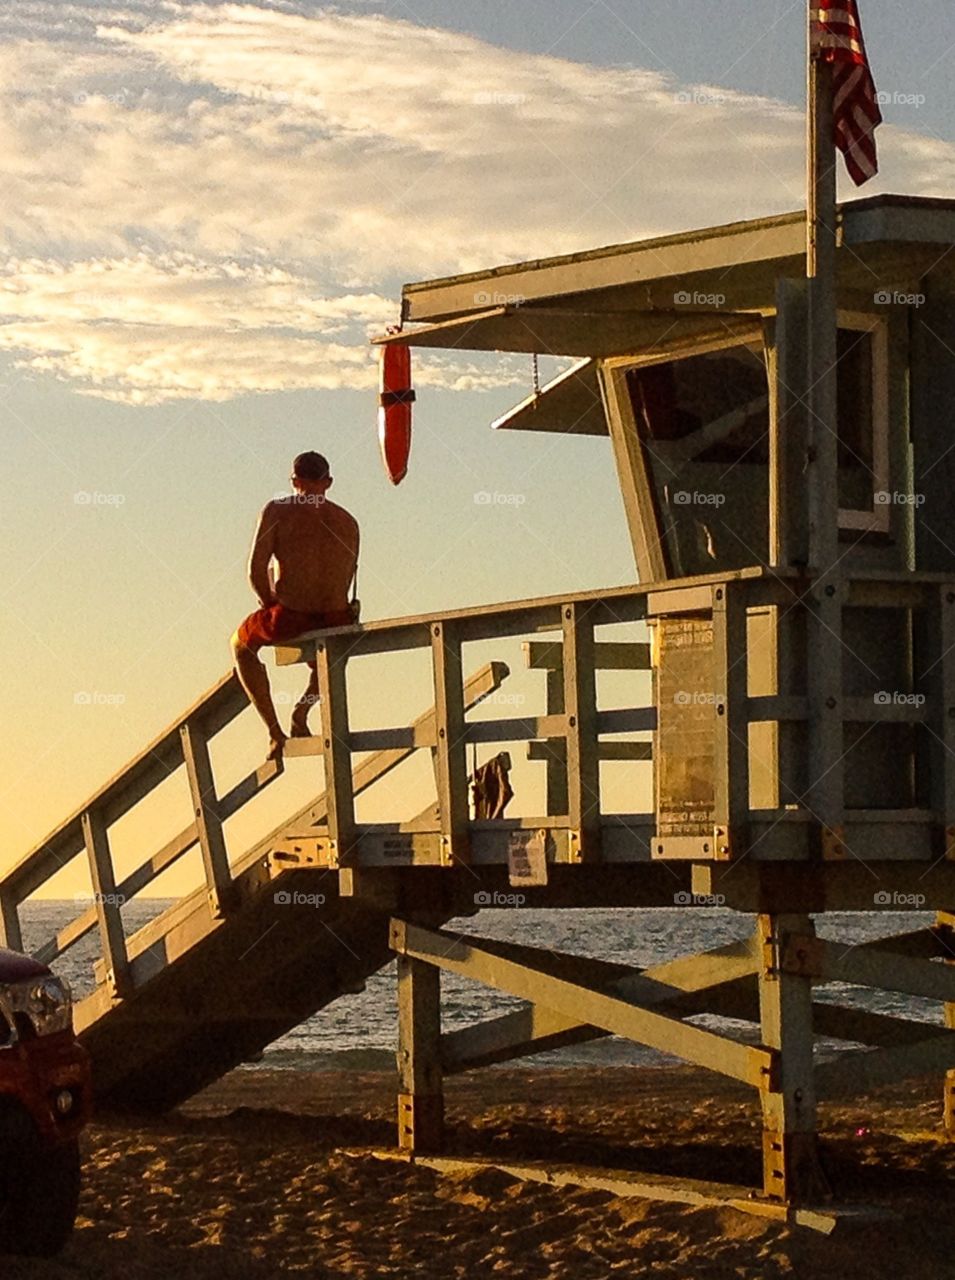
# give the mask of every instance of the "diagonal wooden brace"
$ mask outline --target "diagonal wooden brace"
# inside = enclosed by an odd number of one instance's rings
[[[576,1021],[590,1024],[758,1087],[773,1073],[774,1053],[762,1047],[742,1044],[587,986],[556,977],[491,952],[464,935],[456,935],[395,919],[391,920],[390,945],[400,955],[411,957],[476,980],[524,999],[538,1002]]]

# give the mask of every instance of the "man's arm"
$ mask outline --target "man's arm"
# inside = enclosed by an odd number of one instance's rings
[[[273,590],[269,570],[270,564],[276,548],[276,516],[271,502],[263,510],[258,521],[249,562],[249,582],[262,607],[267,607],[273,603]]]

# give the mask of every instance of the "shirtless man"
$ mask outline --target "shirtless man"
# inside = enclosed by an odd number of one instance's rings
[[[356,572],[359,543],[359,525],[347,511],[326,499],[332,480],[327,459],[315,452],[305,452],[294,459],[291,478],[293,494],[269,502],[260,515],[249,563],[249,580],[261,607],[244,620],[231,639],[238,679],[270,732],[269,759],[279,759],[287,737],[279,725],[269,686],[268,674],[258,655],[262,647],[284,642],[321,627],[348,625],[354,620],[348,594]],[[308,736],[307,716],[318,695],[317,665],[313,662],[308,686],[294,709],[291,722],[291,736]]]

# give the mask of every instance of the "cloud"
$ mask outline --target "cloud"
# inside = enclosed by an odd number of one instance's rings
[[[655,71],[602,67],[498,48],[472,37],[383,16],[249,4],[45,4],[34,0],[9,21],[0,51],[0,152],[6,177],[0,232],[11,262],[0,280],[0,344],[25,365],[71,380],[80,391],[146,403],[183,395],[212,398],[295,386],[368,386],[367,330],[395,318],[400,281],[798,207],[803,198],[803,122],[800,110],[713,86],[684,86]],[[887,127],[881,133],[883,174],[866,189],[941,194],[955,181],[955,146]],[[490,360],[463,366],[429,356],[421,366],[443,385],[501,385]]]
[[[377,382],[375,354],[366,344],[369,333],[381,331],[394,317],[394,303],[374,293],[323,296],[313,282],[277,267],[245,266],[232,261],[206,264],[184,254],[140,255],[122,260],[97,259],[65,264],[51,260],[10,260],[0,274],[0,350],[14,353],[20,367],[73,382],[82,393],[144,406],[187,397],[219,402],[241,394],[300,389],[372,388]],[[422,385],[466,389],[511,385],[514,368],[484,369],[434,357],[418,375]]]

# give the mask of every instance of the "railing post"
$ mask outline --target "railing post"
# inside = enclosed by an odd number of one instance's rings
[[[398,992],[398,1144],[401,1149],[422,1154],[440,1152],[443,1139],[443,1081],[440,1057],[440,968],[399,953],[397,958]],[[403,922],[392,921],[393,941],[403,929]]]
[[[600,800],[595,661],[594,625],[585,617],[584,606],[575,603],[564,606],[562,612],[563,641],[562,646],[564,705],[567,721],[566,743],[568,819],[571,861],[600,859]]]
[[[345,866],[355,862],[357,834],[355,821],[354,796],[350,746],[346,672],[349,642],[340,638],[330,638],[316,646],[319,682],[323,700],[321,706],[328,830],[334,859],[331,865]]]
[[[125,934],[121,913],[121,900],[117,891],[107,828],[102,812],[95,808],[82,812],[81,825],[89,863],[94,901],[106,970],[106,982],[114,998],[121,998],[128,993],[128,959]]]
[[[233,891],[232,877],[206,735],[197,721],[188,721],[180,727],[183,756],[188,778],[210,904],[215,915],[222,916],[231,906]]]
[[[431,640],[435,698],[436,745],[434,757],[442,846],[442,863],[449,866],[453,861],[466,862],[469,858],[469,810],[461,643],[453,623],[432,623]]]
[[[23,943],[19,915],[19,905],[17,899],[5,892],[0,894],[0,941],[4,947],[17,951],[23,951]]]
[[[742,852],[746,842],[746,830],[749,808],[749,781],[748,722],[746,709],[748,660],[747,647],[747,612],[742,592],[728,583],[713,589],[713,668],[715,679],[722,683],[722,688],[713,690],[715,706],[714,729],[714,857],[724,860]]]

